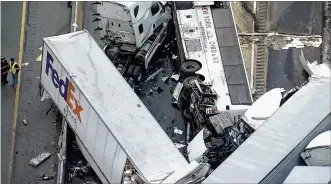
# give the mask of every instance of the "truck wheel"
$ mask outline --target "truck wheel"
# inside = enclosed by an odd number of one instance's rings
[[[133,72],[135,66],[134,65],[130,65],[127,70],[126,74],[128,77],[132,77],[130,76],[134,73]]]
[[[190,89],[196,86],[194,82],[194,80],[198,80],[199,83],[201,80],[199,77],[195,76],[191,76],[186,78],[185,78],[183,82],[183,87],[186,89]]]
[[[188,109],[184,109],[183,112],[183,114],[184,118],[189,120],[192,119],[192,116]]]
[[[135,80],[139,82],[140,82],[141,78],[142,67],[140,66],[135,66],[132,73],[132,76],[134,79]]]
[[[200,69],[201,69],[201,66],[199,62],[192,60],[188,60],[184,62],[181,66],[181,70],[184,75],[189,76],[193,74]]]

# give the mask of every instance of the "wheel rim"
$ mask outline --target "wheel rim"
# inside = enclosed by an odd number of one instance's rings
[[[191,85],[194,85],[194,80],[196,79],[192,79],[187,82]]]
[[[185,67],[187,70],[191,70],[191,71],[196,69],[196,67],[192,65],[188,65]]]

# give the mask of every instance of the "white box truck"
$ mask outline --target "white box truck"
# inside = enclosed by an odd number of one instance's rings
[[[189,165],[170,139],[134,92],[90,34],[86,30],[77,32],[53,37],[44,38],[44,42],[42,58],[41,84],[61,112],[75,134],[79,146],[83,154],[103,183],[121,183],[127,180],[123,173],[129,161],[144,183],[160,183],[177,169]]]

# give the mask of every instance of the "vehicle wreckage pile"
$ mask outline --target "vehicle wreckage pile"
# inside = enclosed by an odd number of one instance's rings
[[[180,96],[181,104],[183,111],[183,115],[189,123],[188,122],[187,135],[187,142],[191,141],[190,137],[201,136],[205,146],[204,152],[200,155],[189,156],[189,161],[196,160],[202,162],[211,164],[211,168],[214,169],[230,155],[254,130],[246,124],[243,120],[235,121],[230,119],[228,113],[222,112],[218,112],[216,104],[217,95],[211,86],[202,84],[197,77],[192,76],[184,79],[183,84],[183,88]],[[190,152],[190,145],[187,150]]]
[[[198,77],[191,76],[184,79],[182,83],[178,83],[177,86],[183,86],[182,88],[178,87],[179,91],[173,93],[180,93],[180,99],[174,98],[174,102],[181,106],[183,110],[183,115],[188,122],[187,127],[187,139],[188,145],[187,149],[188,155],[188,159],[190,162],[194,160],[205,163],[209,163],[211,166],[210,174],[214,168],[215,169],[245,141],[256,129],[248,124],[243,116],[236,119],[231,119],[228,112],[219,112],[216,105],[217,95],[210,85],[205,85],[200,81]],[[278,108],[282,105],[296,92],[306,83],[302,84],[302,85],[287,91],[282,90],[280,104],[279,102]]]

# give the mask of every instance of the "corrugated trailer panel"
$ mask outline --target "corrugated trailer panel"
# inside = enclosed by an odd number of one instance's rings
[[[328,184],[331,180],[331,167],[323,166],[297,166],[293,168],[293,169],[286,179],[283,184],[305,184],[303,183],[310,184]]]
[[[110,183],[119,183],[119,175],[122,175],[126,155],[142,176],[148,182],[155,182],[160,181],[169,174],[175,170],[188,164],[187,162],[157,122],[106,56],[90,34],[86,31],[81,31],[73,33],[46,38],[44,47],[41,80],[45,88],[66,118],[72,128]],[[50,57],[53,57],[53,63],[48,62]],[[61,91],[57,89],[60,83]]]
[[[58,72],[58,79],[66,79],[66,77],[70,78],[66,71],[61,64],[56,58],[54,54],[47,44],[44,44],[43,57],[42,74],[41,81],[44,87],[50,95],[55,103],[68,121],[71,128],[78,136],[83,143],[84,146],[97,164],[102,173],[109,183],[120,183],[122,179],[122,172],[118,173],[118,171],[123,171],[127,157],[127,156],[113,136],[107,129],[99,117],[82,94],[76,84],[72,83],[75,90],[73,95],[79,103],[80,106],[84,107],[84,108],[81,114],[82,123],[77,119],[73,112],[68,106],[68,105],[61,95],[58,89],[55,88],[52,78],[52,72],[51,68],[48,68],[48,77],[46,73],[47,69],[47,52],[54,59],[50,66]],[[115,150],[112,152],[103,152],[107,148],[109,151],[109,148]],[[68,83],[73,80],[69,79]],[[106,142],[107,139],[112,141]],[[66,89],[62,88],[63,92]]]
[[[300,154],[314,137],[318,134],[326,130],[330,129],[331,122],[330,87],[330,78],[311,78],[308,84],[302,88],[297,92],[281,107],[260,127],[234,152],[217,168],[204,180],[204,184],[213,183],[282,183],[295,165],[297,165],[301,158]]]

